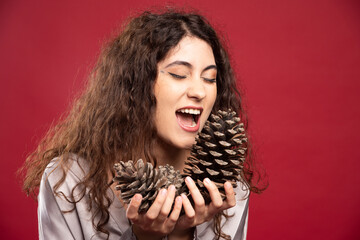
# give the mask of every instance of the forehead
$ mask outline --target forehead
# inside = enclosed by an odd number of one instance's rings
[[[192,65],[199,64],[211,65],[215,65],[215,61],[212,49],[208,43],[203,40],[196,37],[190,36],[186,36],[174,47],[169,51],[164,59],[160,62],[158,66],[167,64],[174,61],[183,61],[191,63]]]

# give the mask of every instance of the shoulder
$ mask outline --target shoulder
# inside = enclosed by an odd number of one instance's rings
[[[61,157],[57,157],[51,160],[47,166],[44,172],[43,176],[43,180],[48,181],[52,188],[60,181],[63,182],[60,186],[64,185],[71,185],[75,186],[79,182],[81,181],[86,174],[88,170],[88,163],[82,158],[74,154],[70,154],[66,160]]]
[[[84,187],[81,183],[84,178],[88,167],[85,160],[74,154],[70,154],[65,161],[60,157],[54,158],[47,166],[42,177],[38,196],[39,206],[43,203],[52,201],[56,204],[60,211],[65,212],[73,212],[74,209],[86,208],[89,201],[88,189]],[[74,214],[67,214],[64,216],[69,217]],[[83,213],[87,215],[89,213],[85,212]]]
[[[77,207],[83,203],[87,200],[86,192],[87,190],[82,188],[79,184],[82,180],[86,174],[87,168],[88,168],[85,160],[81,158],[74,154],[67,155],[67,159],[63,159],[62,157],[57,157],[51,160],[47,166],[42,177],[39,193],[38,199],[40,203],[45,201],[51,199],[55,200],[57,205],[61,211],[68,211],[74,208],[73,203],[77,202]]]

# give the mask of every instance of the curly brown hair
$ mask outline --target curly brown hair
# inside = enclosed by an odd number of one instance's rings
[[[86,188],[93,203],[89,207],[94,211],[92,219],[95,230],[109,234],[105,226],[109,219],[109,213],[108,209],[112,200],[105,194],[109,187],[108,173],[113,171],[113,166],[115,162],[142,157],[156,165],[156,159],[152,151],[156,132],[153,121],[144,121],[144,119],[153,119],[156,102],[153,90],[154,82],[157,76],[157,64],[164,59],[169,51],[178,44],[180,40],[186,36],[194,36],[207,42],[212,48],[217,68],[217,98],[213,108],[213,113],[220,109],[234,109],[244,120],[245,116],[241,104],[239,92],[236,88],[236,81],[227,52],[219,37],[206,19],[197,13],[191,13],[173,10],[157,13],[146,12],[131,20],[118,36],[109,43],[103,51],[90,76],[88,86],[80,97],[74,103],[71,111],[50,129],[39,145],[36,151],[29,155],[23,168],[26,172],[23,189],[29,194],[36,196],[44,170],[51,160],[56,157],[61,157],[61,164],[64,175],[55,187],[55,192],[65,178],[68,155],[73,153],[87,160],[89,167],[89,171],[73,190],[77,187],[82,190],[84,196]],[[259,192],[253,180],[253,171],[251,157],[248,157],[242,173],[243,181],[250,191]],[[220,230],[220,215],[217,215],[214,228],[217,238],[229,238]],[[102,216],[98,222],[94,220],[96,215]],[[74,199],[72,195],[69,200]]]

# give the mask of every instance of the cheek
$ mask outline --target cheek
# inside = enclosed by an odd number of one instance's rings
[[[211,88],[209,96],[209,103],[211,106],[211,110],[214,105],[217,98],[217,89],[216,85],[212,88]]]
[[[156,111],[155,117],[156,115],[156,119],[155,123],[158,130],[166,128],[169,124],[167,123],[171,122],[171,119],[175,113],[173,109],[175,108],[174,106],[174,102],[176,102],[175,93],[173,90],[176,90],[176,88],[172,88],[172,86],[167,84],[161,84],[163,85],[158,85],[155,90],[156,106]]]
[[[216,86],[214,87],[213,88],[212,86],[207,89],[207,94],[206,109],[204,113],[204,122],[206,121],[210,114],[215,103],[217,96],[217,90]]]

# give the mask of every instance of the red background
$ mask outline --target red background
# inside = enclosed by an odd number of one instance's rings
[[[267,170],[270,183],[269,188],[261,195],[251,195],[248,239],[360,239],[360,193],[359,189],[360,179],[360,126],[360,3],[356,1],[315,0],[311,1],[297,0],[199,1],[177,1],[177,6],[185,5],[200,9],[228,39],[230,51],[236,71],[240,76],[250,120],[250,132],[258,158]],[[0,230],[2,239],[37,239],[36,202],[22,194],[15,172],[52,122],[66,109],[73,96],[83,87],[85,77],[99,52],[101,45],[130,13],[156,5],[163,5],[164,1],[105,0],[101,1],[52,1],[42,0],[24,1],[17,0],[0,2],[0,100],[1,108],[0,143],[1,157],[0,188],[2,192],[0,200]]]

